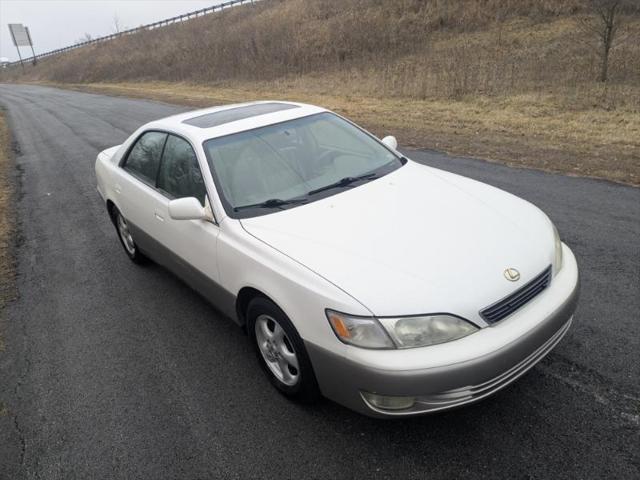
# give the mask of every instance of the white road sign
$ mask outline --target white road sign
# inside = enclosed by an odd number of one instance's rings
[[[25,46],[32,46],[31,38],[28,29],[24,25],[20,24],[8,24],[13,42],[16,47]]]

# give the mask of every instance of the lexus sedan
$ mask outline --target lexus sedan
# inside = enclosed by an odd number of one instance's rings
[[[322,395],[358,412],[377,417],[406,416],[449,409],[482,399],[516,380],[554,348],[570,327],[577,301],[579,281],[576,260],[549,218],[535,206],[511,194],[467,178],[413,162],[398,151],[394,136],[381,140],[346,119],[323,108],[296,103],[269,101],[225,106],[181,114],[143,125],[121,145],[100,152],[96,162],[97,187],[126,254],[137,265],[151,259],[174,272],[247,332],[262,369],[279,392],[297,401],[312,402]]]

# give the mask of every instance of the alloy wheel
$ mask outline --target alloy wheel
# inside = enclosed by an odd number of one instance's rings
[[[297,384],[300,378],[298,358],[292,344],[280,324],[272,317],[266,314],[258,315],[255,324],[255,331],[257,344],[261,354],[266,364],[275,377],[284,384],[288,386],[293,386]]]
[[[136,252],[136,248],[132,236],[130,232],[127,224],[122,215],[118,213],[117,220],[117,228],[122,241],[125,248],[128,253],[133,256]]]

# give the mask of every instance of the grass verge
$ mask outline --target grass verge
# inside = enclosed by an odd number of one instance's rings
[[[0,109],[0,321],[8,301],[15,297],[13,250],[13,235],[15,224],[13,201],[13,191],[11,177],[12,145],[10,134],[4,113]],[[0,352],[4,349],[2,331],[0,331]]]
[[[600,178],[640,186],[640,112],[633,108],[606,108],[607,87],[592,87],[593,104],[572,101],[572,91],[537,92],[498,96],[474,96],[457,100],[441,99],[408,99],[399,97],[379,98],[365,96],[331,93],[329,89],[322,87],[322,79],[306,82],[314,88],[305,87],[298,81],[208,86],[162,82],[67,84],[48,84],[82,91],[156,100],[197,107],[259,99],[285,99],[313,103],[329,108],[347,116],[378,135],[395,134],[402,146],[436,149],[454,154],[500,162],[512,166],[527,167],[573,175]],[[629,94],[640,95],[640,88]],[[585,92],[580,92],[580,98],[585,99]]]

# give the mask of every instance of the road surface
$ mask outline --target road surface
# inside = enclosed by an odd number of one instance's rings
[[[599,181],[518,169],[426,151],[407,152],[416,160],[485,181],[530,200],[545,210],[578,257],[582,278],[582,295],[572,331],[544,361],[513,385],[484,402],[449,413],[397,421],[367,419],[328,401],[311,408],[290,403],[275,391],[261,373],[243,332],[172,275],[157,266],[137,267],[125,257],[95,189],[93,166],[97,151],[119,143],[144,122],[185,110],[171,105],[30,86],[0,85],[0,103],[6,107],[18,147],[17,164],[22,172],[18,210],[21,242],[18,252],[18,299],[3,312],[4,352],[0,352],[0,400],[6,408],[0,419],[0,479],[144,478],[514,478],[639,478],[640,462],[640,189]]]

